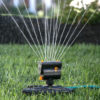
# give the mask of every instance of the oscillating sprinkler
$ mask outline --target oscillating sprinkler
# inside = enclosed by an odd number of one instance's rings
[[[39,85],[41,86],[38,86],[34,85],[36,86],[32,85],[34,86],[29,86],[23,90],[23,93],[30,94],[35,93],[33,94],[44,93],[42,94],[49,93],[55,93],[53,94],[58,93],[70,93],[74,90],[73,89],[60,86],[56,86],[52,84],[54,84],[54,80],[57,80],[61,78],[61,72],[62,66],[62,62],[58,61],[52,61],[44,62],[46,61],[41,61],[41,63],[40,61],[38,65],[39,71],[40,76],[39,79],[42,80],[46,81],[46,85],[45,86]]]

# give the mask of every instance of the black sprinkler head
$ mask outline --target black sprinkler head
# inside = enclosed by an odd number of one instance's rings
[[[49,61],[47,62],[39,62],[39,65],[38,63],[40,77],[39,79],[42,80],[46,80],[47,82],[48,87],[49,85],[53,85],[53,80],[60,79],[61,77],[61,72],[62,62],[56,61]]]
[[[58,61],[46,61],[48,62],[44,61],[40,61],[42,62],[38,62],[40,63],[38,64],[40,77],[38,78],[41,80],[45,80],[47,85],[45,86],[40,85],[42,86],[38,85],[37,87],[36,85],[34,86],[35,85],[29,86],[23,90],[23,93],[28,94],[36,94],[43,93],[41,94],[52,93],[54,94],[59,93],[69,93],[73,92],[73,89],[65,88],[67,87],[58,86],[54,86],[53,84],[53,80],[56,80],[61,78],[61,74],[62,62]]]

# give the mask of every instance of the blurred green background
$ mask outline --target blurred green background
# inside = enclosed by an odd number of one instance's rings
[[[91,14],[95,12],[95,15],[94,15],[89,23],[91,24],[95,24],[100,23],[100,0],[90,0],[86,2],[86,0],[52,0],[52,3],[51,8],[47,9],[47,14],[45,14],[46,10],[44,9],[46,9],[46,5],[45,5],[40,1],[42,0],[37,0],[36,7],[37,14],[31,13],[29,12],[31,17],[39,16],[38,17],[38,18],[40,17],[44,18],[44,16],[48,16],[50,18],[57,18],[57,16],[59,16],[59,20],[60,19],[62,23],[66,22],[66,18],[68,15],[70,9],[72,8],[71,14],[69,18],[68,23],[72,23],[74,16],[75,18],[76,13],[79,13],[77,18],[76,20],[76,24],[81,18],[83,13],[87,10],[87,11],[83,20],[82,19],[82,23],[88,22],[87,21],[89,18]],[[11,0],[2,0],[5,1],[6,6],[10,9],[9,10],[12,14],[13,15],[17,15],[15,16],[19,15],[17,8],[18,7],[16,7],[12,4],[11,3],[7,3],[7,2],[11,2]],[[27,17],[27,12],[24,4],[22,3],[18,6],[21,11],[22,14],[26,17]],[[0,6],[0,14],[3,15],[8,15],[7,11],[5,10],[3,6]],[[25,0],[25,2],[28,10],[29,6],[27,4],[28,0]],[[90,5],[92,6],[89,6]]]

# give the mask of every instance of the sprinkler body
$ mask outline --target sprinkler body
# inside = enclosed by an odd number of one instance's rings
[[[39,79],[42,80],[46,80],[46,82],[48,86],[52,86],[53,84],[53,80],[56,80],[61,78],[61,72],[62,62],[56,62],[52,61],[54,62],[48,61],[50,62],[39,62],[39,65],[38,65],[40,77]]]
[[[61,74],[62,62],[56,61],[51,61],[45,62],[41,61],[41,63],[40,61],[38,65],[40,77],[38,78],[41,80],[47,81],[46,82],[47,85],[45,86],[39,85],[35,86],[37,85],[33,86],[35,85],[29,86],[22,91],[23,93],[28,94],[34,94],[32,93],[37,94],[42,93],[43,94],[50,93],[54,94],[59,93],[69,93],[73,92],[73,89],[60,86],[54,86],[53,84],[54,80],[57,80],[61,78]]]

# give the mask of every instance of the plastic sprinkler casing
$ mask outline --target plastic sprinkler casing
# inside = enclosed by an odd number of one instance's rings
[[[38,78],[41,80],[46,80],[46,84],[49,86],[52,86],[53,84],[53,80],[56,80],[61,78],[61,72],[62,62],[58,61],[50,61],[44,62],[46,61],[41,61],[40,63],[39,61],[39,65],[38,63],[40,77]]]

